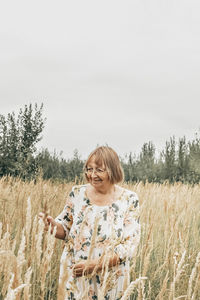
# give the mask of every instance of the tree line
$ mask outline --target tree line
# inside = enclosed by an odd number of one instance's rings
[[[42,138],[42,132],[44,128],[46,119],[43,116],[43,103],[41,106],[29,104],[22,108],[17,116],[13,111],[6,116],[0,115],[0,177],[7,176],[19,177],[25,180],[29,180],[36,179],[40,176],[47,180],[72,181],[78,182],[83,180],[83,170],[84,162],[76,149],[72,158],[68,159],[63,158],[61,154],[54,153],[50,153],[48,149],[44,149],[38,151],[36,145]],[[162,183],[166,181],[173,183],[179,181],[192,184],[200,182],[200,138],[197,133],[192,141],[188,141],[183,137],[177,140],[173,135],[165,144],[164,148],[156,156],[156,148],[152,141],[144,143],[139,154],[137,155],[131,152],[120,159],[124,170],[126,182],[135,182],[139,181],[146,182],[157,182]]]

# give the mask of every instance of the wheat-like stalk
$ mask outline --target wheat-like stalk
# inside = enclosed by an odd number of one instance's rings
[[[22,281],[22,269],[25,263],[26,263],[25,254],[25,246],[26,248],[25,237],[24,230],[23,228],[22,233],[21,241],[17,256],[17,270],[18,268],[17,277],[18,278],[17,283],[18,285],[18,280],[21,285]]]
[[[57,296],[57,300],[61,300],[65,299],[65,295],[66,283],[69,277],[68,265],[66,264],[68,264],[69,252],[67,257],[66,255],[66,258],[64,262],[62,262],[62,267],[63,273],[62,271],[62,276],[60,276],[59,281],[58,291]]]
[[[16,298],[16,297],[26,285],[27,284],[22,284],[16,288],[14,289],[12,289],[12,287],[14,279],[14,275],[12,272],[8,288],[8,291],[5,299],[3,300],[15,300]]]
[[[29,246],[29,240],[31,228],[31,222],[32,218],[31,211],[31,200],[30,195],[27,199],[27,203],[26,216],[25,231],[26,237],[26,244],[28,248]]]
[[[40,266],[41,260],[42,250],[43,252],[42,244],[43,234],[45,225],[44,224],[43,220],[39,219],[38,224],[38,228],[36,238],[36,262],[38,267]]]
[[[195,276],[198,270],[198,268],[200,265],[200,251],[197,255],[195,264],[192,270],[189,280],[188,288],[187,297],[188,300],[191,299],[192,293],[192,288],[194,279],[195,281]]]
[[[33,268],[29,267],[26,272],[25,275],[25,282],[26,286],[24,288],[24,300],[29,300],[31,297],[30,293],[31,277],[32,273],[32,269]]]
[[[110,281],[109,280],[110,273],[109,272],[109,261],[111,257],[112,256],[108,253],[106,256],[104,255],[101,257],[103,258],[102,265],[101,277],[103,278],[103,282],[102,282],[100,291],[99,292],[99,299],[102,300],[103,300],[108,286]]]
[[[163,283],[161,287],[161,289],[155,300],[162,300],[164,297],[165,292],[167,288],[167,284],[169,277],[168,278],[169,274],[169,272],[168,270],[163,281]]]
[[[55,236],[57,229],[57,228],[55,225],[52,233],[52,228],[50,223],[46,239],[46,249],[44,250],[44,254],[41,263],[41,275],[40,279],[41,285],[41,296],[42,300],[44,298],[45,288],[45,281],[48,271],[49,273],[50,268],[50,264],[52,255],[54,250],[55,240]]]
[[[87,261],[89,262],[92,256],[93,251],[95,247],[96,238],[97,234],[99,219],[98,215],[95,219],[94,224],[93,232],[92,234],[90,247]]]
[[[1,221],[0,224],[0,241],[1,239],[2,233],[2,229],[3,225]]]
[[[16,278],[17,274],[17,261],[16,257],[12,251],[10,250],[0,250],[0,273],[3,274],[4,274],[4,279],[2,289],[1,291],[3,296],[5,296],[9,286],[10,280],[10,274],[13,273]],[[14,281],[14,277],[13,279],[12,283]]]
[[[175,297],[175,287],[176,281],[177,283],[179,279],[183,270],[183,265],[186,253],[186,250],[185,250],[182,255],[180,260],[178,264],[177,263],[176,257],[178,256],[178,253],[174,255],[175,265],[174,278],[172,284],[171,282],[170,290],[169,299],[174,299]]]
[[[196,275],[194,286],[193,294],[192,295],[191,300],[196,300],[197,296],[197,294],[200,290],[200,268],[198,264],[198,271]]]
[[[148,278],[146,277],[140,277],[134,281],[131,282],[128,287],[124,293],[124,294],[121,299],[122,300],[127,300],[130,296],[134,290],[137,285],[142,281],[140,280],[145,280]]]
[[[0,242],[0,249],[5,250],[10,250],[11,246],[10,248],[10,232],[8,231],[8,227],[7,230],[4,234],[3,237]]]
[[[124,292],[128,287],[129,283],[130,285],[130,280],[131,270],[128,257],[127,257],[126,261],[126,265],[127,267],[125,271],[124,269],[125,275],[124,273],[123,286],[123,294]],[[132,267],[133,269],[133,266]]]
[[[37,214],[34,218],[32,226],[31,239],[30,255],[29,258],[30,261],[36,259],[34,260],[38,259],[36,257],[38,243],[37,245],[37,232],[38,222],[38,218]],[[38,257],[39,255],[39,254],[37,255]],[[29,261],[28,262],[29,264]]]

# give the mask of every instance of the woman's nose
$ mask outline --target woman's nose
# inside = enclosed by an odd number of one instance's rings
[[[97,175],[95,170],[93,170],[91,174],[92,177],[96,177]]]

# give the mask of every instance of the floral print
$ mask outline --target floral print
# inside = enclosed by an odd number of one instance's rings
[[[121,299],[124,290],[127,285],[127,281],[129,276],[129,264],[134,254],[140,238],[139,210],[139,206],[137,194],[127,189],[123,188],[122,194],[111,205],[99,206],[91,203],[86,194],[86,185],[73,186],[68,198],[66,205],[61,213],[56,219],[57,222],[61,223],[66,233],[66,241],[64,250],[61,259],[60,280],[66,271],[69,275],[66,286],[66,293],[65,300],[82,299],[98,299],[103,289],[103,297],[110,300]],[[83,277],[73,278],[71,266],[81,261],[103,257],[106,258],[115,252],[120,258],[120,264],[109,269],[109,276],[106,282],[100,270],[95,276],[86,275]],[[63,270],[67,264],[67,269]]]

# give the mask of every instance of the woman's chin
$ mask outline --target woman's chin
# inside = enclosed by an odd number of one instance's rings
[[[98,185],[102,183],[102,181],[92,181],[91,184],[94,185]]]

